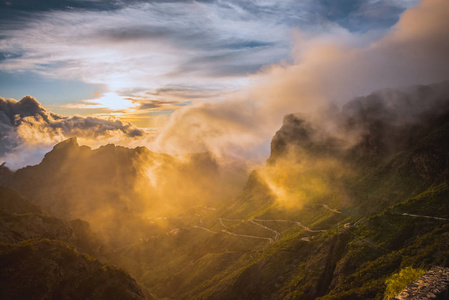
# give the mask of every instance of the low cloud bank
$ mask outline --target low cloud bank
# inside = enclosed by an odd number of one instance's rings
[[[129,123],[125,123],[117,119],[110,118],[106,119],[94,117],[73,116],[69,117],[63,116],[46,111],[42,105],[34,98],[30,96],[26,96],[19,100],[0,98],[0,156],[1,160],[6,161],[8,166],[15,168],[28,164],[37,163],[42,157],[55,143],[74,136],[80,137],[82,141],[93,145],[111,142],[129,141],[145,138],[145,132]]]

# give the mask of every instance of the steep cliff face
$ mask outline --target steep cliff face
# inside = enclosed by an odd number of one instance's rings
[[[346,167],[354,171],[355,178],[346,181],[351,185],[346,188],[353,204],[366,211],[368,201],[373,209],[379,210],[413,193],[419,193],[430,185],[447,181],[449,173],[449,142],[447,138],[449,134],[449,82],[444,82],[436,85],[414,87],[404,91],[387,90],[353,100],[339,110],[333,111],[331,116],[318,118],[298,115],[289,115],[284,118],[284,124],[274,137],[271,144],[272,152],[268,163],[273,164],[287,157],[291,161],[295,159],[305,159],[300,156],[307,152],[308,158],[317,157],[321,158],[332,157],[345,163]]]
[[[426,86],[420,86],[401,91],[393,90],[388,90],[377,92],[365,97],[356,98],[338,110],[326,111],[318,118],[305,115],[287,115],[284,119],[283,125],[273,138],[271,146],[271,160],[284,157],[290,148],[295,147],[314,151],[327,149],[328,153],[334,155],[343,152],[347,159],[364,164],[368,162],[384,163],[399,154],[409,154],[413,156],[409,160],[411,170],[416,174],[427,179],[439,177],[444,180],[448,170],[447,159],[448,141],[442,137],[447,136],[449,117],[449,82]]]

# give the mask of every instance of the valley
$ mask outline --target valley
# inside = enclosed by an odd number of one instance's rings
[[[271,155],[264,166],[247,174],[239,186],[230,188],[241,169],[225,170],[211,153],[192,154],[185,158],[155,153],[143,147],[133,149],[109,145],[94,150],[79,145],[75,138],[59,143],[48,153],[39,165],[26,167],[11,174],[3,169],[6,195],[16,189],[27,203],[10,211],[15,204],[3,196],[1,229],[2,255],[28,247],[23,242],[32,243],[39,251],[72,245],[78,253],[87,253],[103,262],[122,268],[134,278],[140,287],[132,289],[137,297],[162,299],[382,299],[387,287],[387,278],[405,268],[429,269],[433,266],[449,267],[449,142],[449,84],[444,82],[435,85],[413,87],[410,92],[398,92],[394,98],[385,98],[381,92],[350,101],[330,123],[334,127],[333,132],[301,115],[287,115],[282,126],[272,139]],[[401,121],[399,113],[404,105],[414,105],[412,101],[428,101],[426,108],[416,111],[412,121]],[[52,243],[65,243],[57,247]],[[418,90],[420,97],[414,98]]]

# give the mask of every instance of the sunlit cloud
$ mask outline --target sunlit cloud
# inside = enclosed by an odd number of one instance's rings
[[[77,104],[69,104],[64,107],[71,108],[91,109],[104,108],[110,111],[127,111],[138,106],[135,102],[125,97],[118,95],[115,93],[109,92],[111,93],[106,93],[97,99],[88,99],[82,100]]]

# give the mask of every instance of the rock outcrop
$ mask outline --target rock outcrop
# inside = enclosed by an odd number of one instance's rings
[[[394,298],[395,300],[428,299],[433,299],[437,300],[444,299],[449,299],[449,268],[437,267],[432,268],[416,281],[406,287],[398,296]]]

